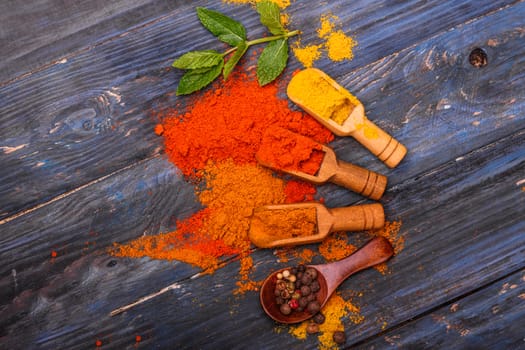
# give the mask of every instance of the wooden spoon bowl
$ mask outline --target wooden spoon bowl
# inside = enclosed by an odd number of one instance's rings
[[[346,258],[329,264],[313,265],[306,266],[316,269],[318,273],[317,279],[321,289],[317,292],[317,299],[322,308],[339,285],[350,276],[359,271],[386,261],[394,254],[392,246],[388,240],[380,235],[371,240],[361,248]],[[282,314],[276,302],[274,292],[277,280],[277,274],[289,268],[285,268],[274,272],[267,277],[264,281],[260,291],[260,303],[267,315],[277,322],[288,324],[299,323],[315,316],[307,311],[297,312],[293,312],[289,315]]]

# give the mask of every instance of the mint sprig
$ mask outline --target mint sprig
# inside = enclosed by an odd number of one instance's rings
[[[179,83],[177,90],[177,95],[190,94],[203,88],[212,82],[222,73],[223,79],[227,79],[230,74],[249,48],[254,45],[268,43],[259,57],[257,65],[257,79],[261,86],[268,84],[277,78],[282,72],[286,66],[288,58],[288,38],[299,34],[299,30],[288,31],[281,23],[279,6],[273,2],[263,1],[257,3],[256,9],[260,16],[261,23],[268,28],[269,32],[274,35],[248,41],[245,27],[239,22],[219,12],[200,7],[196,9],[198,17],[202,25],[221,41],[232,47],[221,54],[214,50],[192,51],[184,54],[174,61],[172,66],[186,71]]]

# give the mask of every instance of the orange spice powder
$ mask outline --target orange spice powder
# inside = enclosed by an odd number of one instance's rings
[[[182,261],[199,267],[206,273],[212,273],[221,266],[221,258],[233,255],[239,255],[241,267],[239,272],[238,291],[256,290],[258,284],[249,278],[253,265],[250,255],[250,242],[247,235],[253,208],[264,205],[298,201],[312,198],[316,191],[313,186],[296,181],[290,183],[257,164],[255,154],[260,145],[262,136],[268,127],[279,126],[313,139],[323,144],[333,140],[333,134],[308,115],[301,112],[289,110],[288,101],[278,97],[277,82],[261,88],[251,74],[234,72],[226,82],[220,82],[205,92],[188,97],[188,109],[184,111],[175,110],[167,112],[161,124],[156,126],[155,132],[163,137],[168,158],[185,174],[195,181],[195,191],[204,209],[184,220],[178,221],[176,231],[150,236],[144,236],[126,244],[115,244],[111,253],[118,256],[139,257]]]

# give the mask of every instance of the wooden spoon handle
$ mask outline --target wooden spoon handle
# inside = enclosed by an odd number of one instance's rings
[[[334,174],[330,181],[334,183],[354,191],[364,196],[377,200],[381,198],[385,190],[387,183],[387,179],[385,176],[366,169],[353,164],[341,161],[337,161],[337,166],[334,170]]]
[[[368,204],[337,208],[330,209],[333,219],[333,224],[330,232],[343,231],[357,231],[373,229],[377,229],[384,226],[385,218],[383,206],[377,202],[373,204]]]
[[[388,166],[392,168],[396,167],[406,154],[407,150],[405,146],[400,143],[395,139],[365,117],[355,130],[351,134],[356,140],[364,146]]]
[[[315,265],[314,267],[320,271],[325,277],[327,285],[327,291],[328,295],[334,292],[337,287],[347,278],[351,275],[367,268],[387,261],[394,253],[393,247],[387,239],[381,236],[376,236],[362,247],[358,250],[346,258],[326,265]]]

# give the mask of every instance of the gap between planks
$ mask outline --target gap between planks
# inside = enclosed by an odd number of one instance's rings
[[[143,163],[151,160],[156,158],[160,156],[160,154],[156,154],[147,158],[145,158],[137,162],[130,164],[96,179],[93,180],[76,188],[61,194],[45,202],[39,204],[31,208],[24,210],[6,218],[0,220],[0,225],[6,224],[11,221],[28,214],[47,206],[62,199],[66,198],[84,189],[101,182],[113,176],[117,175]]]

